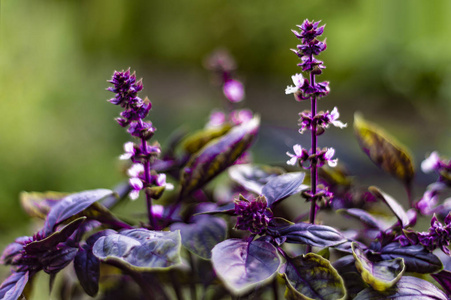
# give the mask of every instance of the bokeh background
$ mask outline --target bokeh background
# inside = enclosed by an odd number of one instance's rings
[[[191,130],[202,128],[212,108],[221,108],[222,92],[211,84],[209,74],[201,64],[207,55],[217,48],[225,48],[237,59],[239,78],[246,84],[246,99],[243,105],[260,114],[264,124],[254,152],[256,162],[284,165],[287,158],[285,152],[295,143],[308,144],[308,138],[297,135],[297,112],[307,109],[308,103],[298,103],[284,93],[285,86],[292,84],[290,76],[299,71],[297,57],[290,51],[298,42],[290,30],[306,18],[322,21],[327,24],[325,32],[328,48],[321,56],[327,68],[320,79],[331,81],[331,94],[319,102],[320,109],[339,107],[343,121],[350,125],[344,130],[332,129],[320,138],[320,146],[334,146],[341,161],[362,184],[376,184],[389,193],[402,194],[402,186],[374,166],[360,150],[353,135],[352,122],[354,111],[361,111],[367,119],[384,127],[412,151],[417,167],[428,153],[435,150],[446,156],[450,156],[451,74],[451,2],[447,0],[381,0],[375,1],[353,0],[330,1],[272,0],[58,0],[0,0],[0,248],[17,236],[30,233],[30,221],[20,208],[18,197],[21,191],[58,191],[71,192],[102,187],[111,188],[123,179],[121,164],[117,159],[128,136],[113,120],[120,110],[106,101],[112,94],[104,90],[113,71],[130,68],[143,78],[144,86],[142,96],[147,95],[154,105],[150,117],[158,130],[155,138],[163,145],[172,131],[181,127]],[[417,177],[416,198],[421,195],[422,188],[436,178],[420,173]]]

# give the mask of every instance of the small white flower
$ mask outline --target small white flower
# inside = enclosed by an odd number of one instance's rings
[[[421,168],[424,173],[429,173],[433,171],[437,168],[437,166],[440,161],[440,159],[437,152],[435,151],[431,153],[429,157],[424,160],[421,164]]]
[[[327,161],[329,166],[331,167],[335,167],[337,164],[338,159],[332,159],[335,153],[335,150],[332,148],[328,148],[328,149],[325,154],[325,158]]]
[[[144,166],[141,164],[138,163],[134,164],[129,168],[127,172],[130,177],[135,178],[133,177],[138,177],[140,174],[144,172]]]
[[[134,143],[132,142],[128,142],[124,144],[124,149],[125,153],[120,156],[121,161],[122,160],[126,160],[129,159],[135,154]]]
[[[295,165],[298,159],[302,157],[302,149],[301,145],[297,144],[296,143],[293,147],[293,150],[295,154],[291,154],[290,152],[286,152],[286,154],[290,157],[291,157],[287,162],[288,165]]]
[[[346,127],[347,125],[346,123],[342,123],[342,122],[338,120],[339,116],[339,113],[337,107],[334,107],[330,114],[330,119],[329,119],[331,124],[337,127],[342,128]]]
[[[294,86],[287,86],[286,91],[285,89],[285,94],[292,94],[297,92],[304,84],[305,79],[304,78],[302,74],[296,74],[291,76],[294,84]]]
[[[173,184],[169,183],[166,182],[166,174],[159,174],[157,179],[156,182],[158,186],[163,186],[168,190],[172,190],[174,188]]]
[[[142,188],[143,190],[143,182],[138,178],[134,177],[129,179],[129,183],[132,188],[132,190],[129,195],[132,200],[136,200],[139,196],[139,193]]]

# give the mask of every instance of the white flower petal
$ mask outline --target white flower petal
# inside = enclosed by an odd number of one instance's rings
[[[287,88],[285,90],[285,94],[292,94],[297,92],[298,90],[298,88],[294,86],[287,86]]]
[[[295,155],[299,157],[300,156],[302,155],[302,149],[301,145],[297,144],[296,143],[293,147],[293,149],[295,153]]]
[[[291,159],[286,162],[288,165],[293,165],[293,166],[295,165],[297,161],[297,157],[293,156]]]
[[[129,196],[132,200],[136,200],[139,196],[139,191],[137,190],[132,190],[129,195]]]
[[[342,128],[347,127],[347,124],[345,123],[340,122],[342,121],[335,120],[337,121],[333,121],[330,123],[336,127]]]
[[[439,161],[440,159],[437,152],[435,151],[431,153],[429,157],[424,160],[421,164],[421,168],[424,173],[428,173],[432,172]]]
[[[338,159],[333,159],[335,160],[328,160],[328,165],[331,167],[335,167],[337,164]]]

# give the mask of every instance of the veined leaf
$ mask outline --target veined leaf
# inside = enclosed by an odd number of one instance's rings
[[[379,300],[383,299],[392,300],[407,300],[411,299],[426,300],[445,300],[449,299],[446,295],[435,286],[431,283],[425,280],[418,278],[410,276],[403,276],[396,285],[389,289],[384,292],[379,292],[371,288],[367,288],[359,293],[354,300]]]
[[[378,291],[384,291],[388,289],[398,282],[402,276],[405,270],[405,266],[402,258],[397,258],[392,260],[388,260],[377,262],[372,262],[368,259],[360,248],[357,243],[353,243],[352,246],[353,251],[353,255],[356,261],[356,268],[360,273],[364,281],[370,285],[374,289]]]
[[[253,289],[270,281],[276,274],[280,266],[281,262],[276,249],[272,244],[261,241],[252,241],[251,243],[238,239],[228,239],[215,246],[212,251],[212,260],[213,266],[218,276],[232,293],[236,295],[241,295]]]
[[[305,189],[309,187],[301,184],[304,180],[305,176],[305,172],[294,172],[292,173],[286,173],[270,179],[267,184],[263,186],[262,190],[262,194],[266,197],[269,208],[277,202],[286,198],[294,194],[299,193]]]
[[[435,272],[440,271],[443,267],[443,265],[439,258],[434,254],[425,249],[423,245],[417,244],[419,245],[401,246],[398,242],[394,242],[387,245],[383,247],[380,251],[380,257],[384,260],[393,259],[399,257],[404,259],[404,263],[406,267],[406,272],[411,272],[422,273],[426,274]]]
[[[354,114],[354,129],[361,148],[376,165],[386,172],[397,178],[409,186],[414,176],[414,169],[411,156],[404,146],[402,145],[376,125],[368,122],[359,114]]]
[[[183,246],[187,248],[192,253],[199,256],[204,259],[211,259],[211,249],[226,238],[227,225],[224,219],[206,215],[200,215],[195,217],[195,222],[190,224],[178,223],[171,225],[171,230],[180,230]]]
[[[268,225],[267,234],[276,238],[279,237],[283,237],[286,242],[304,244],[323,248],[333,246],[347,241],[345,237],[338,231],[330,226],[311,224],[302,222],[294,224],[290,222],[282,222],[280,218],[276,218]]]
[[[236,161],[247,149],[250,146],[258,132],[260,121],[259,117],[255,117],[247,122],[233,128],[224,136],[220,138],[211,141],[200,150],[193,155],[190,160],[182,171],[181,176],[181,184],[182,188],[180,194],[182,198],[190,194],[204,185]]]
[[[180,251],[181,247],[181,237],[179,231],[170,232],[164,231],[152,231],[142,228],[137,229],[125,230],[117,234],[112,234],[100,237],[95,243],[93,247],[93,253],[100,261],[118,263],[127,268],[138,271],[151,271],[157,269],[165,269],[173,267],[181,263]]]
[[[447,270],[443,270],[440,272],[435,274],[431,274],[432,277],[444,288],[448,295],[451,295],[451,272]]]
[[[293,258],[287,259],[287,266],[284,275],[285,279],[287,282],[287,290],[286,295],[291,295],[286,299],[309,299],[332,300],[338,300],[345,299],[346,293],[343,280],[327,259],[313,253],[310,253]]]
[[[249,164],[241,164],[232,166],[227,170],[231,179],[242,186],[247,190],[255,193],[259,195],[262,194],[262,190],[264,185],[268,183],[268,181],[275,177],[284,173],[283,169],[276,167],[264,166],[260,166]]]
[[[74,260],[74,267],[78,279],[85,292],[90,296],[93,297],[98,293],[99,286],[100,268],[100,262],[98,258],[93,255],[92,249],[89,245],[85,244],[79,250]]]

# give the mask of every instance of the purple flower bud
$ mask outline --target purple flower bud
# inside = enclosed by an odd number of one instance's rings
[[[269,223],[272,219],[273,215],[271,211],[267,206],[267,202],[265,196],[260,196],[252,200],[248,200],[241,195],[235,201],[235,213],[237,216],[237,222],[235,228],[241,230],[245,230],[249,231],[254,234],[263,234],[266,230]]]
[[[251,110],[245,109],[241,110],[235,110],[231,112],[230,117],[231,122],[236,125],[241,125],[239,124],[245,123],[249,121],[253,118],[253,114]]]
[[[223,111],[213,111],[210,116],[209,122],[208,122],[206,126],[207,128],[218,127],[222,125],[226,122],[226,117]]]
[[[230,79],[224,83],[223,90],[224,94],[230,101],[235,103],[238,102],[242,101],[244,98],[244,87],[242,83],[236,80],[232,79]]]

